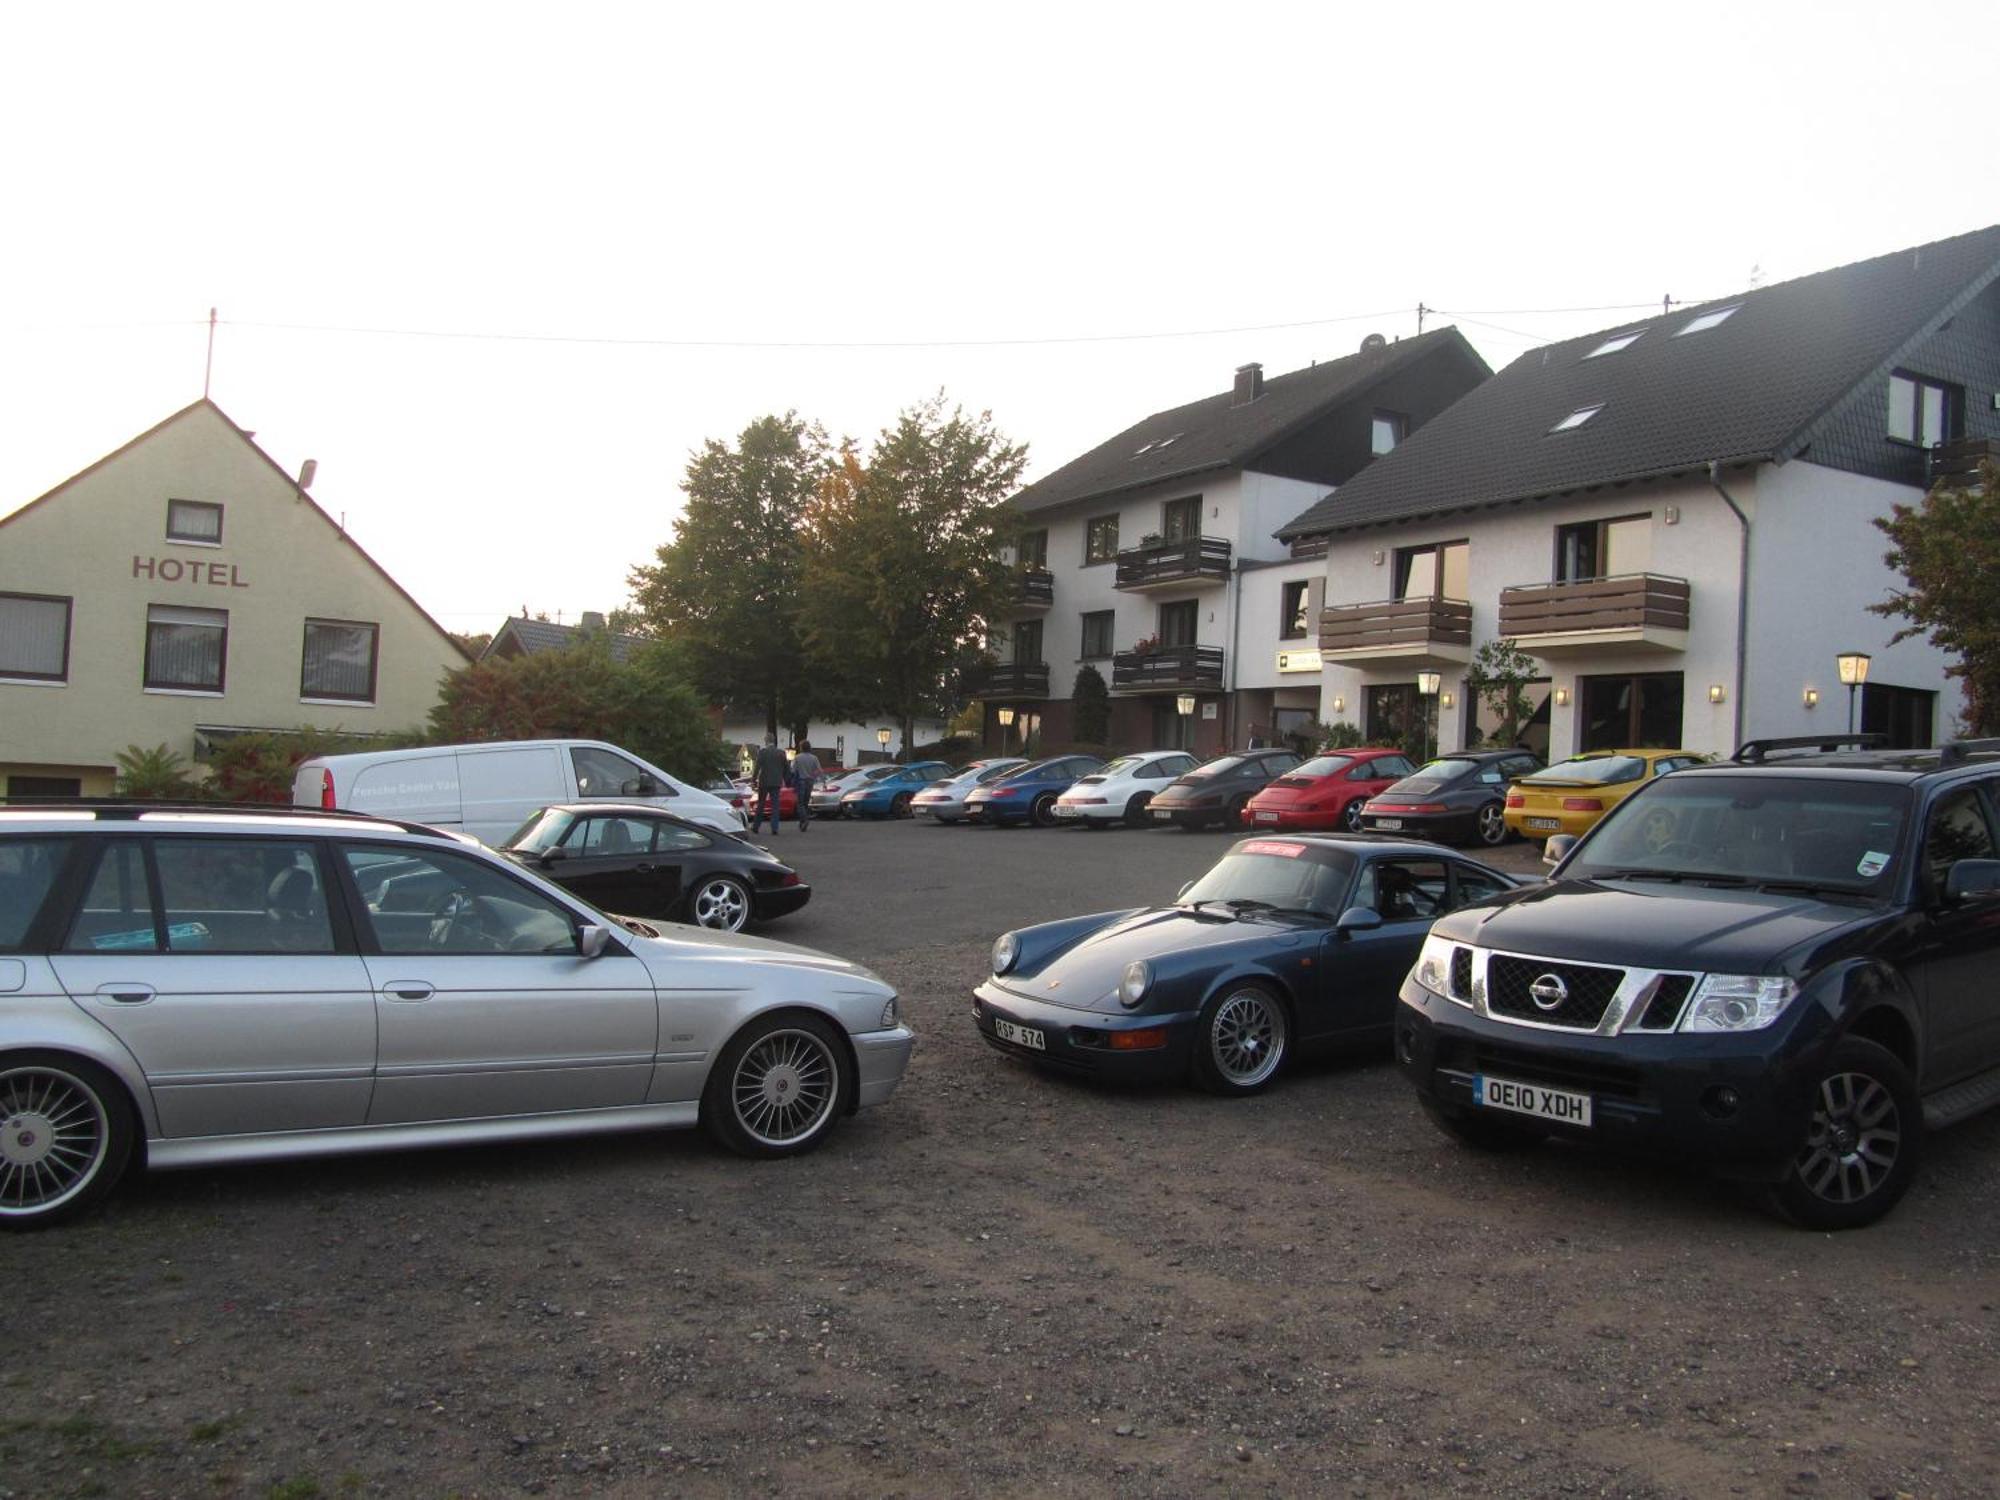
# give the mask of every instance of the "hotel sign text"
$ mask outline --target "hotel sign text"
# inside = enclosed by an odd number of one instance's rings
[[[132,577],[169,583],[186,582],[218,588],[248,588],[249,584],[240,578],[237,565],[233,563],[191,561],[172,557],[159,558],[134,555],[132,562]]]

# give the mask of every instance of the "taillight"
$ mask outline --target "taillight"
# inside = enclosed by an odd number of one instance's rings
[[[782,877],[779,883],[781,887],[789,887],[801,884],[801,878],[797,872],[788,870]]]
[[[1520,808],[1525,806],[1525,795],[1517,792],[1511,792],[1507,795],[1505,804],[1507,808]]]
[[[329,768],[323,768],[320,805],[323,810],[335,810],[337,806],[335,794],[335,776]]]
[[[1420,803],[1408,806],[1405,810],[1414,813],[1422,813],[1431,814],[1442,813],[1448,810],[1444,804],[1436,803]]]
[[[1563,798],[1562,803],[1563,809],[1567,811],[1592,812],[1600,812],[1604,809],[1601,799],[1595,798]]]

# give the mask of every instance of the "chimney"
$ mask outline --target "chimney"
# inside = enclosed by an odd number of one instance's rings
[[[606,616],[600,611],[583,611],[580,617],[579,628],[582,632],[587,633],[603,631],[606,627]]]
[[[1261,363],[1254,362],[1238,367],[1235,373],[1232,406],[1248,405],[1261,395],[1263,383]]]

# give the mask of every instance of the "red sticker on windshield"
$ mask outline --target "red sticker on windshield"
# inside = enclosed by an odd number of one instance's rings
[[[1305,846],[1294,843],[1258,840],[1245,843],[1240,851],[1245,854],[1262,854],[1286,857],[1297,857],[1305,853]]]

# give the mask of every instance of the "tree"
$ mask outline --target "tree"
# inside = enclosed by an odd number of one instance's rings
[[[1535,706],[1528,692],[1529,685],[1540,675],[1536,660],[1518,648],[1512,639],[1502,638],[1487,641],[1476,652],[1467,674],[1467,688],[1501,724],[1493,737],[1495,744],[1511,747],[1517,744],[1524,724],[1533,716]]]
[[[1081,744],[1104,745],[1109,744],[1110,705],[1108,688],[1102,675],[1095,666],[1086,663],[1077,670],[1072,691],[1072,738]]]
[[[1892,644],[1918,635],[1957,658],[1945,674],[1960,681],[1966,697],[1965,728],[1973,735],[2000,735],[2000,464],[1989,458],[1981,460],[1975,483],[1941,483],[1916,507],[1897,503],[1889,515],[1873,522],[1894,544],[1883,560],[1905,578],[1908,588],[1892,591],[1888,599],[1868,606],[1870,613],[1909,620],[1892,638]]]
[[[734,447],[712,439],[691,455],[685,473],[686,505],[675,522],[673,540],[657,550],[655,564],[635,567],[630,574],[638,631],[677,642],[693,685],[711,702],[760,709],[770,733],[816,700],[816,679],[803,648],[800,624],[802,533],[808,506],[831,465],[825,432],[790,412],[758,419],[743,429]]]
[[[1025,447],[1006,441],[985,412],[974,418],[945,406],[942,394],[908,411],[879,435],[864,465],[850,448],[823,484],[809,516],[810,541],[802,574],[802,623],[816,668],[842,696],[897,716],[907,746],[916,717],[954,714],[987,656],[985,643],[1012,596],[1015,573],[1001,561],[1002,546],[1018,528],[1003,502],[1016,488],[1026,457]]]

